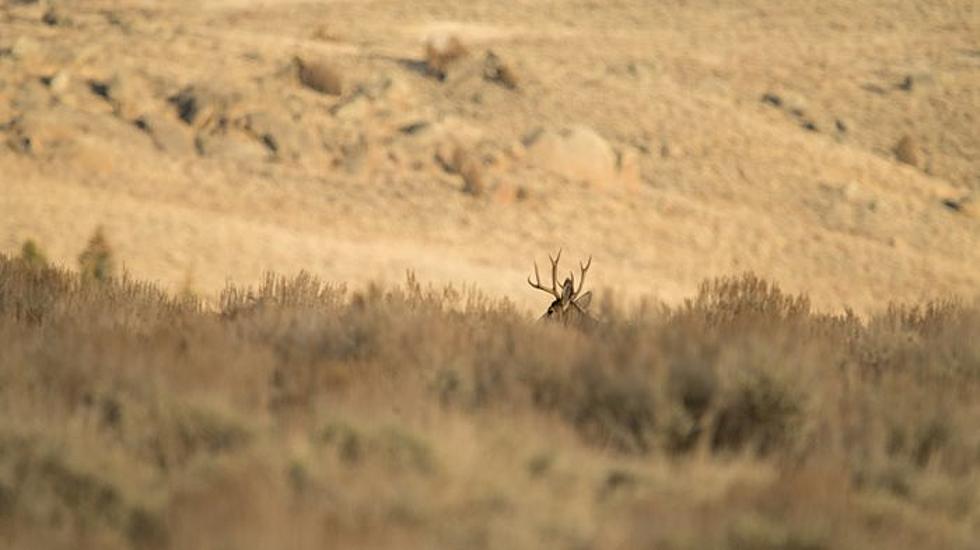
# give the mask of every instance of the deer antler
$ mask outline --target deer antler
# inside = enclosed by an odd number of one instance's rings
[[[585,265],[580,264],[581,277],[580,279],[579,286],[577,290],[574,289],[574,277],[572,273],[573,293],[573,300],[577,298],[584,287],[584,285],[586,274],[591,265],[592,258],[591,254],[588,260]]]
[[[534,262],[534,268],[535,282],[532,282],[530,276],[528,278],[528,282],[531,287],[550,293],[557,299],[561,299],[561,295],[558,290],[557,285],[557,277],[558,263],[560,260],[561,250],[560,248],[555,258],[551,258],[549,253],[549,259],[552,265],[552,284],[551,288],[544,287],[541,283],[537,264]]]

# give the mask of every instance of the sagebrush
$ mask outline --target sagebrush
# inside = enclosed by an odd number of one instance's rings
[[[510,304],[451,288],[426,288],[412,277],[404,287],[351,291],[307,275],[267,277],[257,288],[228,288],[213,307],[189,293],[168,294],[147,283],[107,275],[103,284],[87,284],[84,276],[18,259],[0,258],[0,533],[9,548],[862,548],[972,548],[980,533],[980,307],[955,301],[889,308],[869,318],[813,313],[808,302],[752,275],[709,281],[681,308],[605,309],[601,321],[584,331],[536,321]]]

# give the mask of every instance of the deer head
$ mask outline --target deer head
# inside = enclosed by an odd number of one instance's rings
[[[585,265],[580,264],[581,273],[578,287],[576,290],[574,275],[571,271],[559,289],[558,284],[558,264],[560,259],[561,249],[554,259],[549,255],[552,267],[552,281],[550,289],[541,284],[537,263],[534,264],[534,270],[535,282],[528,276],[528,282],[531,287],[548,293],[555,298],[541,319],[557,321],[566,324],[590,325],[595,321],[586,312],[592,297],[591,291],[582,294],[586,274],[591,264],[591,255]]]

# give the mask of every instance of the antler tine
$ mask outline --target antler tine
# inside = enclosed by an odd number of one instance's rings
[[[549,253],[549,259],[552,264],[552,293],[557,297],[555,298],[560,298],[561,295],[558,290],[557,277],[558,264],[560,260],[562,249],[560,249],[553,260]]]
[[[591,266],[592,256],[590,255],[585,265],[580,264],[581,276],[580,282],[578,290],[574,290],[574,285],[573,286],[574,291],[573,296],[576,298],[583,289],[587,271]],[[573,279],[572,279],[574,284],[574,279]]]
[[[543,286],[540,281],[539,271],[536,262],[534,262],[534,273],[536,282],[532,282],[530,276],[528,278],[528,282],[531,287],[537,289],[547,292],[551,294],[557,298],[560,297],[555,286],[553,281],[551,290]]]

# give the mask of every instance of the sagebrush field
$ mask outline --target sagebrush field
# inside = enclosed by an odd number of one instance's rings
[[[980,307],[955,301],[891,307],[867,318],[812,313],[806,296],[793,296],[752,275],[708,281],[682,306],[649,305],[623,311],[608,303],[596,311],[601,323],[589,333],[538,322],[505,301],[491,301],[472,291],[427,287],[410,276],[404,286],[351,291],[306,276],[268,276],[256,289],[227,288],[217,306],[206,306],[192,294],[173,295],[128,277],[104,280],[0,256],[0,536],[4,548],[481,548],[864,549],[976,548],[980,522]]]

